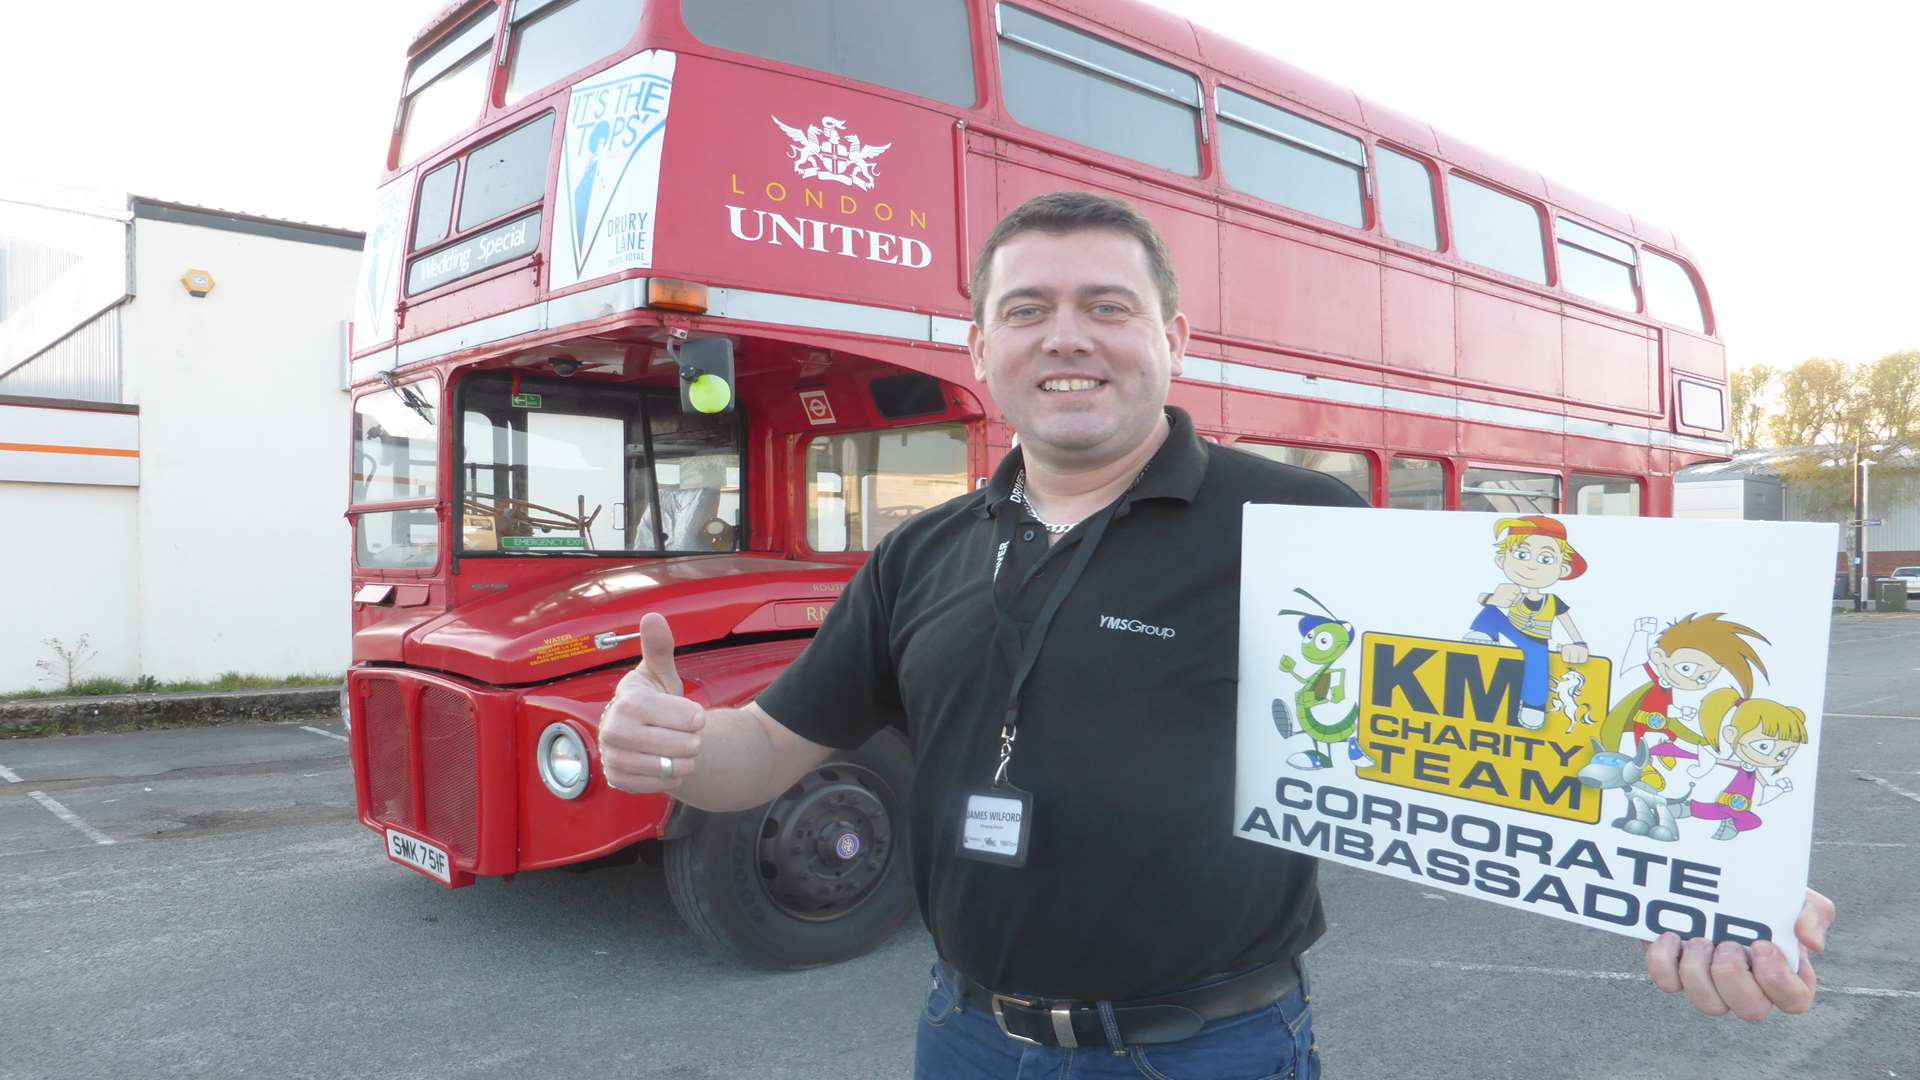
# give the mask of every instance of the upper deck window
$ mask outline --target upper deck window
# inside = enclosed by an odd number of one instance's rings
[[[1682,263],[1647,249],[1643,266],[1643,283],[1646,291],[1647,311],[1653,318],[1700,333],[1706,332],[1702,305],[1691,275]]]
[[[404,115],[399,164],[408,164],[422,153],[447,141],[478,118],[485,102],[496,10],[491,4],[469,18],[439,44],[416,59],[410,67],[404,91]]]
[[[703,42],[714,46],[842,76],[957,105],[972,106],[977,98],[965,0],[816,0],[807,4],[786,0],[682,0],[682,16],[689,30]]]
[[[1192,74],[1019,8],[1001,5],[998,9],[1002,76],[1008,109],[1022,124],[1115,154],[1189,176],[1199,174],[1198,125],[1202,101],[1198,81]]]
[[[511,18],[511,58],[505,99],[509,105],[614,53],[634,37],[645,6],[644,0],[514,0]]]
[[[1533,205],[1457,175],[1448,175],[1448,190],[1451,202],[1455,245],[1462,259],[1544,285],[1547,281],[1539,213]]]
[[[549,111],[537,120],[523,125],[471,151],[467,156],[465,184],[461,193],[457,229],[462,232],[517,209],[539,202],[545,191],[555,114]]]
[[[427,174],[421,182],[416,210],[413,250],[418,251],[437,243],[448,236],[451,228],[453,201],[459,162],[451,159]]]
[[[1561,282],[1571,292],[1625,311],[1635,311],[1639,307],[1633,280],[1635,258],[1633,245],[1560,217],[1555,221],[1555,227]]]
[[[1267,200],[1356,228],[1364,226],[1365,145],[1357,138],[1223,87],[1216,94],[1216,108],[1221,121],[1221,154],[1226,179],[1231,186]]]
[[[1431,172],[1423,161],[1376,145],[1375,152],[1375,168],[1379,187],[1378,210],[1384,231],[1391,237],[1432,250],[1439,250],[1439,243]]]

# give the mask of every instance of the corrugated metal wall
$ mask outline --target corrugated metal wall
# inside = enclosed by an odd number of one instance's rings
[[[79,264],[82,258],[75,253],[17,238],[0,236],[0,322],[21,309],[62,275]]]
[[[122,383],[120,306],[116,305],[85,323],[57,343],[0,377],[0,394],[120,403]]]
[[[1871,475],[1867,514],[1868,520],[1879,519],[1883,524],[1868,529],[1867,545],[1871,551],[1920,551],[1920,475],[1912,472],[1895,473],[1874,469]],[[1789,482],[1786,487],[1786,520],[1830,521],[1844,524],[1850,517],[1849,512],[1811,512],[1803,500],[1796,500],[1794,486]],[[1851,550],[1852,531],[1843,527],[1841,542],[1842,550]]]

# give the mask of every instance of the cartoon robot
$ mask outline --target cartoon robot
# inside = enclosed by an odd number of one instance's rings
[[[1645,744],[1637,744],[1632,756],[1604,747],[1598,739],[1592,739],[1593,753],[1576,777],[1581,784],[1603,791],[1620,790],[1627,800],[1627,812],[1609,824],[1630,834],[1664,842],[1675,842],[1678,838],[1676,820],[1687,815],[1688,800],[1684,798],[1667,799],[1645,781],[1649,773],[1650,748]]]
[[[1281,610],[1280,616],[1299,616],[1298,629],[1302,639],[1300,652],[1307,664],[1300,664],[1291,656],[1282,656],[1279,669],[1297,679],[1302,686],[1294,695],[1291,709],[1284,697],[1273,699],[1273,716],[1281,737],[1290,738],[1304,731],[1313,740],[1313,748],[1289,756],[1287,764],[1305,771],[1331,768],[1333,745],[1345,741],[1348,759],[1356,769],[1372,767],[1376,762],[1361,750],[1356,736],[1360,709],[1357,701],[1345,714],[1330,722],[1317,718],[1314,710],[1346,701],[1345,672],[1334,667],[1350,647],[1355,636],[1352,624],[1338,618],[1311,594],[1297,587],[1294,591],[1313,603],[1324,615],[1292,609]]]

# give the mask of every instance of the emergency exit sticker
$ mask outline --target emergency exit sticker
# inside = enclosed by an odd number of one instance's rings
[[[512,407],[528,409],[542,409],[542,395],[534,393],[514,393],[511,398]]]
[[[837,421],[826,392],[823,388],[799,391],[799,397],[810,424],[817,426],[834,425]]]

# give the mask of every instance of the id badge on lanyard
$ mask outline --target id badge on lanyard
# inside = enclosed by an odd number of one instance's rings
[[[962,857],[1010,867],[1024,867],[1030,854],[1034,809],[1034,795],[1013,785],[1008,774],[1019,728],[1019,695],[1039,657],[1048,627],[1084,570],[1117,509],[1118,501],[1089,522],[1086,533],[1046,600],[1022,644],[1000,731],[1000,755],[990,784],[966,791],[956,853]],[[1018,523],[1018,512],[1005,507],[994,552],[994,609],[1001,631],[1022,641],[1006,609],[996,581]]]

